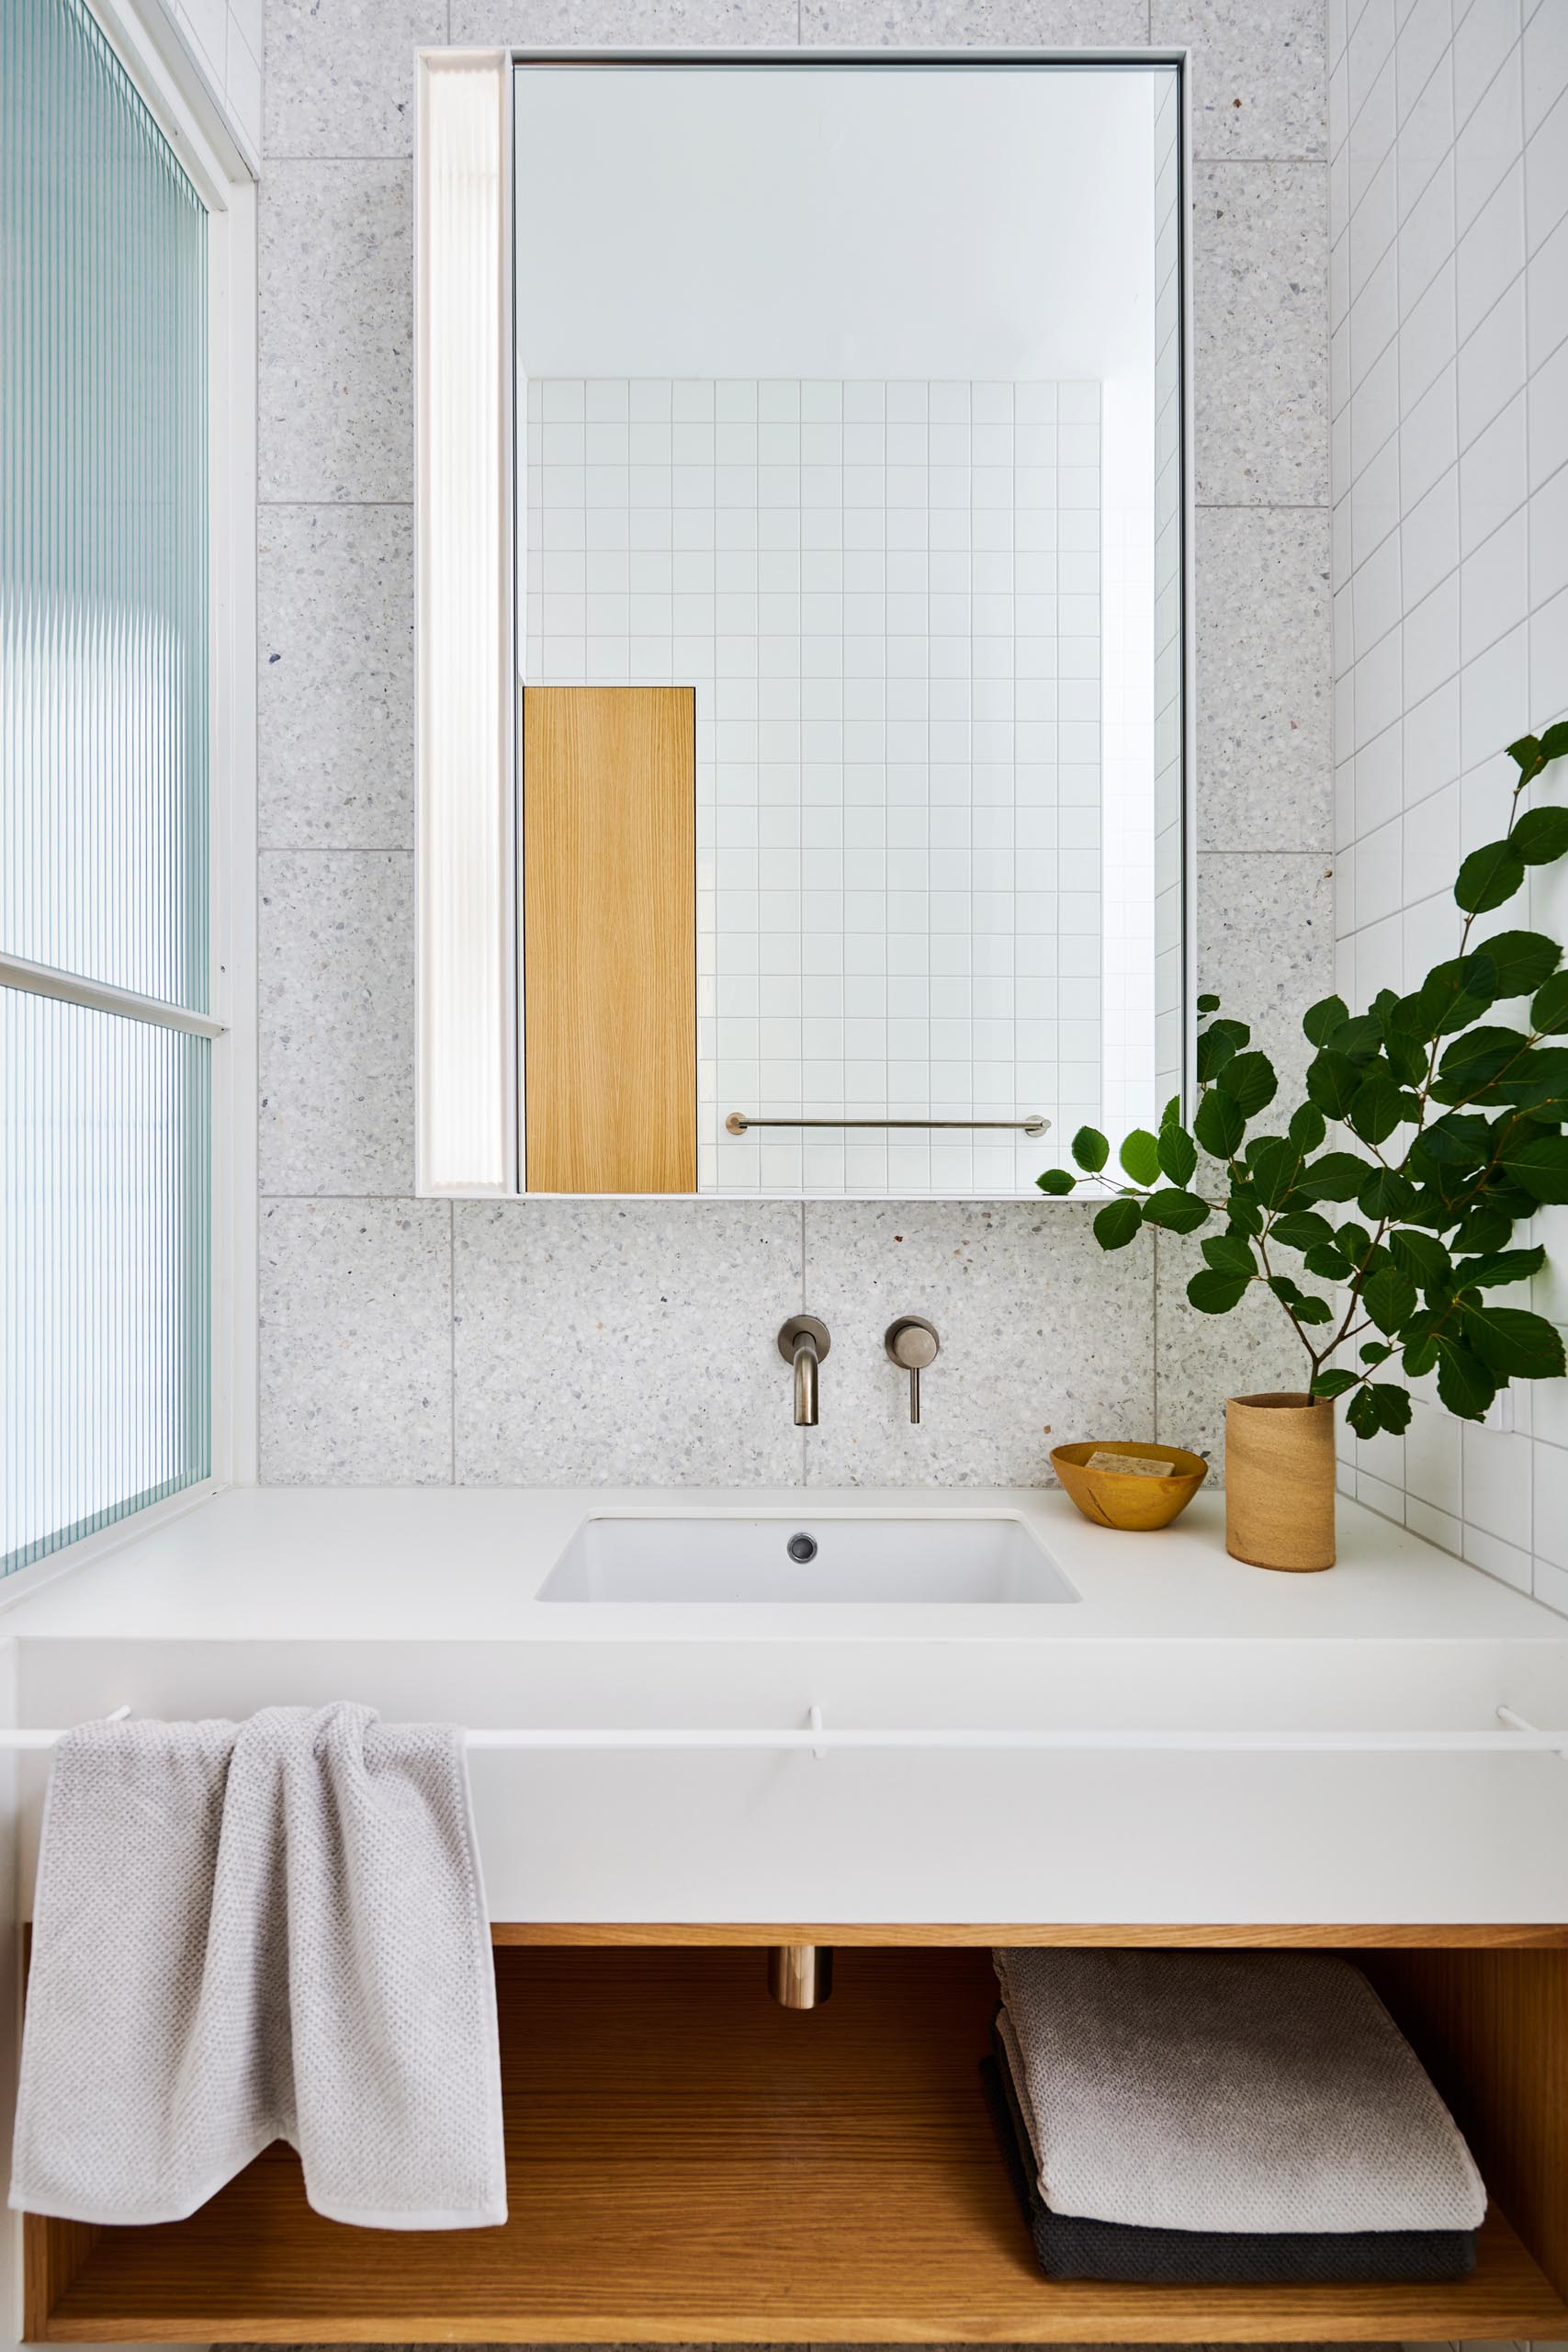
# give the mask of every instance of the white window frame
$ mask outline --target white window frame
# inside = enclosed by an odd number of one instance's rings
[[[208,213],[209,617],[209,1013],[204,1017],[125,989],[0,954],[0,978],[10,987],[209,1038],[212,1045],[211,1235],[211,1474],[164,1500],[145,1506],[0,1579],[3,1603],[208,1501],[224,1487],[256,1482],[256,995],[255,902],[256,189],[238,144],[222,153],[200,126],[195,70],[159,44],[133,0],[87,0],[99,27],[175,153]]]

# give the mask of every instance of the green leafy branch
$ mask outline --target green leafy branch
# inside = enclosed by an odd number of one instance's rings
[[[1075,1169],[1048,1169],[1037,1181],[1046,1193],[1065,1194],[1086,1183],[1109,1195],[1093,1222],[1102,1250],[1127,1247],[1146,1226],[1182,1235],[1224,1219],[1200,1244],[1204,1264],[1187,1284],[1190,1302],[1202,1313],[1225,1315],[1260,1285],[1278,1301],[1309,1357],[1311,1394],[1348,1399],[1348,1420],[1360,1438],[1409,1425],[1411,1395],[1385,1366],[1414,1381],[1435,1372],[1439,1398],[1455,1414],[1478,1420],[1510,1381],[1562,1375],[1562,1340],[1550,1320],[1488,1296],[1542,1271],[1544,1250],[1512,1246],[1516,1225],[1568,1196],[1568,976],[1559,944],[1532,930],[1502,931],[1472,946],[1474,923],[1516,895],[1529,870],[1568,855],[1568,808],[1523,808],[1529,787],[1568,750],[1568,721],[1507,747],[1517,770],[1505,832],[1462,860],[1453,895],[1464,917],[1458,951],[1405,996],[1385,989],[1358,1015],[1336,994],[1310,1007],[1302,1026],[1314,1051],[1300,1102],[1279,1134],[1248,1132],[1279,1094],[1278,1074],[1242,1021],[1222,1017],[1217,996],[1198,998],[1197,1107],[1190,1129],[1173,1098],[1157,1131],[1130,1132],[1112,1171],[1108,1138],[1087,1125],[1071,1141]],[[1508,1023],[1486,1016],[1528,998],[1528,1018]],[[1198,1189],[1201,1153],[1220,1180]],[[1336,1289],[1339,1302],[1303,1284],[1301,1274]],[[1355,1366],[1330,1361],[1359,1340]]]

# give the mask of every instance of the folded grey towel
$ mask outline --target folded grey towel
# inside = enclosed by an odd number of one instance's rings
[[[501,2224],[507,2213],[493,1971],[461,1730],[437,1725],[380,1725],[372,1708],[340,1702],[321,1709],[267,1708],[244,1724],[90,1723],[65,1736],[56,1750],[44,1815],[10,2197],[12,2207],[91,2223],[152,2223],[184,2218],[277,2138],[299,2150],[310,2203],[330,2219],[376,2227],[428,2230]]]
[[[1225,2285],[1434,2282],[1463,2278],[1474,2270],[1474,2232],[1224,2233],[1150,2229],[1055,2214],[1044,2204],[1035,2181],[1030,2134],[999,2036],[995,2056],[982,2063],[982,2077],[1007,2169],[1029,2227],[1042,2271],[1050,2278],[1157,2285]]]
[[[1335,1956],[1301,1953],[1114,1951],[1010,1948],[994,1953],[1038,2152],[1040,2193],[1054,2212],[1148,2228],[1252,2233],[1469,2230],[1485,2212],[1485,2191],[1467,2146],[1417,2059],[1361,1973]]]

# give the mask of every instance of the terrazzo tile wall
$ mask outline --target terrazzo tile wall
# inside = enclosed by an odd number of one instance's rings
[[[1360,1002],[1384,986],[1411,987],[1457,938],[1451,884],[1461,855],[1495,833],[1513,772],[1502,747],[1568,712],[1568,9],[1549,0],[1421,0],[1394,13],[1372,0],[1330,6],[1335,621],[1338,986]],[[1513,1391],[1511,1428],[1463,1425],[1424,1397],[1406,1434],[1344,1449],[1341,1481],[1362,1500],[1556,1607],[1568,1611],[1568,1382]],[[1568,1327],[1568,1211],[1554,1207],[1536,1221],[1556,1263],[1532,1284],[1535,1308]],[[1552,870],[1493,919],[1568,934],[1568,886]]]
[[[1299,1010],[1331,984],[1325,85],[1323,0],[267,0],[260,320],[261,1475],[265,1482],[1042,1482],[1054,1433],[1148,1434],[1217,1449],[1226,1391],[1297,1376],[1270,1324],[1195,1318],[1179,1299],[1192,1255],[1180,1242],[1101,1257],[1082,1206],[721,1203],[448,1204],[412,1198],[412,51],[420,44],[1038,45],[1187,46],[1194,51],[1200,973],[1289,1056]],[[775,1327],[801,1306],[823,1314],[834,1333],[818,1430],[795,1431]],[[894,1312],[926,1314],[943,1336],[917,1430],[881,1339]]]

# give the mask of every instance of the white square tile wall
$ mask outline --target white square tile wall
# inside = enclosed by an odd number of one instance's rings
[[[1503,747],[1528,724],[1538,731],[1568,711],[1568,4],[1551,0],[1329,0],[1331,348],[1337,970],[1341,992],[1363,1002],[1383,985],[1408,989],[1459,936],[1451,884],[1461,856],[1498,829],[1512,772]],[[1361,1499],[1562,1610],[1568,1607],[1568,1382],[1513,1390],[1511,1428],[1462,1425],[1424,1398],[1405,1436],[1343,1445],[1344,1480]],[[1535,1225],[1558,1263],[1534,1284],[1536,1308],[1568,1327],[1568,1210],[1549,1209]],[[1551,869],[1494,918],[1568,934],[1568,884]]]
[[[690,683],[697,696],[699,1185],[707,1191],[854,1193],[1027,1191],[1081,1120],[1100,1120],[1102,1029],[1100,387],[1096,383],[545,380],[527,385],[526,678],[545,683]],[[1049,1143],[953,1136],[726,1136],[730,1113],[1009,1120],[1037,1110],[1054,1122]],[[1142,577],[1143,550],[1121,547],[1118,579]]]

